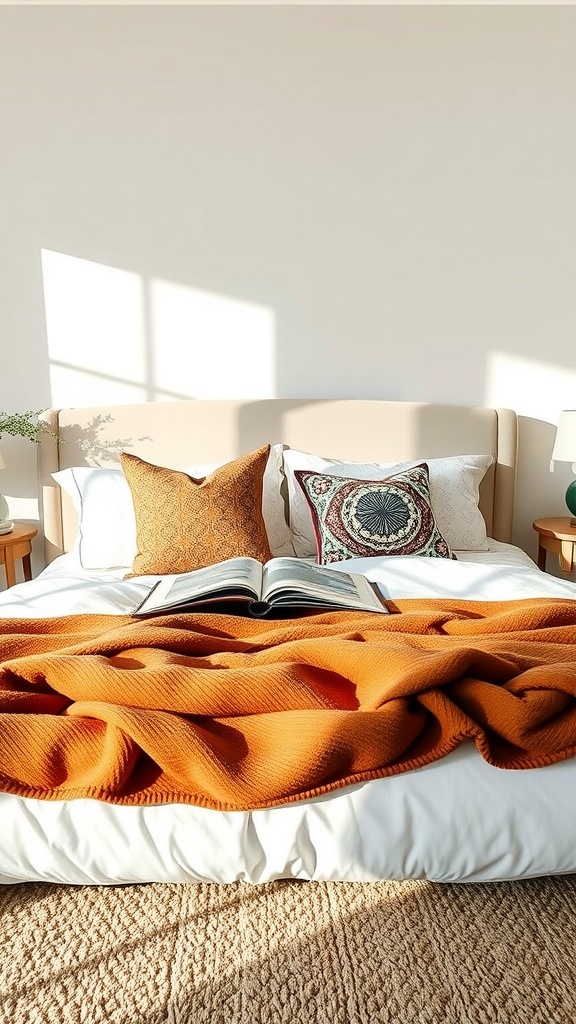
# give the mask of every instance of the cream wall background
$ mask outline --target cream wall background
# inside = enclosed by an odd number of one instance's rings
[[[0,410],[205,395],[352,396],[514,407],[522,416],[516,542],[535,555],[534,517],[562,513],[570,466],[548,467],[559,410],[576,405],[576,9],[568,6],[60,6],[0,7]],[[34,446],[2,437],[6,468],[0,482],[14,516],[37,517]]]

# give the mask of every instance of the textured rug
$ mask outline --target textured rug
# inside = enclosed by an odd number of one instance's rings
[[[522,1024],[573,1024],[576,1019],[576,877],[475,885],[438,885],[422,882],[360,884],[279,882],[259,887],[244,885],[145,885],[104,888],[30,884],[0,888],[0,1021],[4,1024],[238,1024]]]

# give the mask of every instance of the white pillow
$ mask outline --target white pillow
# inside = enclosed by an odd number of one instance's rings
[[[53,478],[70,497],[78,517],[78,530],[75,547],[81,566],[86,569],[98,569],[131,566],[136,553],[136,528],[133,504],[129,486],[121,469],[90,467],[73,467],[52,474]]]
[[[76,546],[81,566],[86,569],[99,569],[117,567],[131,567],[137,552],[134,508],[130,488],[121,468],[74,467],[51,474],[59,486],[71,496],[79,523]],[[262,510],[272,555],[294,555],[281,487],[282,479],[282,444],[272,445],[263,480],[263,497]],[[188,466],[184,472],[195,477],[207,476],[223,462]]]
[[[458,456],[416,460],[400,463],[354,463],[325,458],[293,449],[286,449],[283,453],[284,473],[287,483],[290,525],[294,550],[297,556],[304,557],[316,554],[317,548],[315,534],[309,506],[294,474],[297,469],[367,480],[376,480],[412,467],[426,461],[429,471],[431,504],[438,528],[452,550],[488,550],[485,521],[478,507],[479,485],[492,461],[492,456]]]

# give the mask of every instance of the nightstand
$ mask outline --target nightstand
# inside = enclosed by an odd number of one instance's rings
[[[31,559],[32,539],[38,534],[36,529],[24,524],[15,523],[13,530],[9,533],[0,535],[0,565],[4,564],[7,588],[11,588],[16,582],[16,560],[21,559],[24,577],[26,581],[32,579],[31,566]]]
[[[576,566],[576,527],[570,525],[570,516],[565,517],[558,517],[542,518],[534,521],[533,528],[538,532],[538,567],[545,572],[546,566],[546,558],[548,550],[559,555],[560,569],[569,574]]]

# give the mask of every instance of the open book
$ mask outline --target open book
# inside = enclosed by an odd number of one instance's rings
[[[173,611],[184,611],[218,606],[217,610],[233,611],[260,617],[277,613],[306,610],[346,609],[388,612],[379,591],[364,576],[334,570],[293,557],[275,557],[263,565],[254,558],[240,557],[227,560],[214,565],[174,576],[164,577],[156,583],[132,614],[136,616],[147,616]]]

